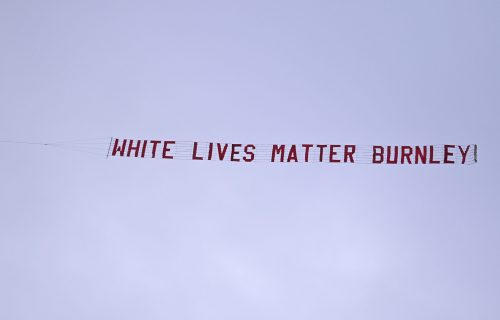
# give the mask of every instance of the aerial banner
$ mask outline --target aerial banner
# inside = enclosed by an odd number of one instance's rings
[[[303,143],[297,144],[271,144],[239,143],[162,140],[124,139],[112,138],[109,144],[107,157],[150,158],[170,160],[222,161],[246,163],[259,162],[284,163],[325,163],[336,164],[340,163],[357,164],[399,164],[403,165],[470,164],[477,162],[477,144],[400,145],[392,145],[322,144]]]

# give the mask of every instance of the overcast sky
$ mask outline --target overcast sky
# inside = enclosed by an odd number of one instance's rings
[[[416,319],[500,319],[500,207],[499,203],[500,5],[498,1],[101,1],[0,1],[0,140],[50,141],[112,137],[268,143],[397,144],[479,144],[479,163],[465,166],[404,166],[243,163],[108,158],[46,147],[0,144],[0,319],[180,319],[344,319]]]

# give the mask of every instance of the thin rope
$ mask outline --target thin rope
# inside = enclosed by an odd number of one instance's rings
[[[9,144],[15,144],[34,145],[45,146],[57,148],[70,151],[85,153],[94,155],[99,156],[103,156],[103,153],[106,151],[99,147],[90,147],[69,144],[69,140],[67,143],[55,143],[39,142],[29,141],[7,140],[0,140],[0,143]],[[88,139],[91,140],[97,140],[95,139]],[[84,141],[83,139],[78,141]]]
[[[5,143],[18,144],[22,144],[39,145],[43,145],[47,146],[52,144],[48,143],[38,142],[22,141],[4,140],[0,140],[0,143]]]

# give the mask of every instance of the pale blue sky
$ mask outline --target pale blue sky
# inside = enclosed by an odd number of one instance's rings
[[[319,142],[373,144],[479,144],[479,162],[472,166],[373,166],[283,165],[125,159],[108,159],[36,146],[1,145],[0,154],[0,319],[341,319],[345,320],[372,319],[500,319],[500,243],[499,166],[500,5],[498,1],[25,1],[0,1],[0,139],[47,141],[115,136],[183,140],[283,143]]]

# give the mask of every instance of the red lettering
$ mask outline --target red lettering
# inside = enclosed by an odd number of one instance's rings
[[[427,146],[423,146],[422,148],[420,146],[416,146],[415,149],[415,163],[418,164],[419,164],[419,160],[422,164],[426,164],[427,162]],[[423,148],[423,150],[421,149]]]
[[[124,156],[124,154],[126,147],[127,139],[124,139],[121,146],[118,145],[119,139],[115,139],[114,148],[113,146],[112,156],[116,156],[117,153],[119,153],[119,156]]]
[[[311,144],[302,144],[302,148],[303,147],[305,148],[304,161],[307,162],[308,162],[309,156],[309,149],[314,146]]]
[[[356,146],[354,145],[345,145],[344,150],[344,162],[348,162],[348,159],[347,161],[348,157],[350,161],[349,161],[350,163],[354,163],[354,158],[353,156],[356,150]]]
[[[246,157],[248,156],[244,156],[243,159],[246,162],[251,162],[254,160],[255,156],[253,150],[255,150],[255,145],[251,144],[245,146],[244,151],[246,155],[249,155],[249,158]]]
[[[136,146],[133,146],[133,141],[135,140],[130,140],[129,143],[127,155],[127,157],[130,157],[132,151],[136,152],[135,153],[135,157],[138,157],[139,149],[141,144],[141,140],[138,140]]]
[[[326,149],[327,145],[318,145],[316,146],[320,149],[319,156],[319,162],[322,162],[323,160],[323,151],[325,147]]]
[[[171,155],[167,155],[167,151],[168,152],[172,150],[167,146],[170,144],[175,144],[175,141],[164,141],[163,150],[162,158],[163,157],[165,159],[173,159],[173,156]],[[194,150],[193,154],[193,156],[195,152]]]
[[[444,163],[447,164],[453,164],[454,162],[454,160],[451,160],[448,158],[453,157],[453,153],[448,149],[452,149],[455,148],[455,145],[444,145]]]
[[[231,149],[231,161],[239,162],[241,160],[237,158],[234,157],[239,154],[239,151],[236,151],[236,148],[238,148],[242,146],[241,144],[232,144]]]
[[[462,156],[462,162],[460,163],[464,164],[466,160],[466,157],[470,147],[470,145],[468,145],[466,149],[465,148],[465,152],[462,147],[462,146],[458,145],[460,146],[458,146]]]
[[[226,152],[227,152],[228,144],[224,144],[224,146],[222,149],[221,146],[223,144],[217,143],[218,151],[219,160],[224,160]]]
[[[293,160],[294,162],[298,162],[297,152],[296,149],[296,145],[292,145],[291,147],[288,155],[287,162],[291,162]]]
[[[147,146],[148,141],[146,140],[144,140],[143,143],[142,151],[141,153],[141,157],[144,158],[145,156],[145,154]]]
[[[441,162],[438,160],[434,160],[434,146],[429,146],[430,159],[429,163],[432,164],[438,164]]]
[[[398,146],[394,146],[394,158],[395,159],[391,160],[391,146],[387,146],[387,164],[397,164],[398,160]]]
[[[152,140],[149,142],[153,145],[152,150],[152,158],[155,158],[156,154],[156,152],[157,144],[161,143],[161,141],[153,140]]]
[[[208,160],[212,160],[213,150],[213,143],[211,142],[210,144],[209,142],[208,158]]]
[[[383,163],[384,159],[384,148],[381,146],[373,146],[372,155],[372,163],[374,163],[378,164]]]
[[[329,161],[332,162],[337,163],[341,161],[338,159],[334,159],[334,156],[338,154],[337,153],[334,149],[340,147],[340,145],[330,145],[330,150]]]
[[[202,156],[198,156],[197,154],[198,142],[194,142],[193,149],[192,159],[195,160],[203,160],[203,157]]]
[[[284,161],[284,157],[285,145],[279,145],[281,146],[275,145],[273,145],[272,153],[271,162],[275,162],[275,159],[276,155],[280,155],[280,162],[282,162]]]
[[[401,163],[403,164],[405,163],[405,159],[407,160],[408,164],[410,164],[412,163],[410,158],[411,154],[412,156],[413,150],[411,146],[401,146]]]

